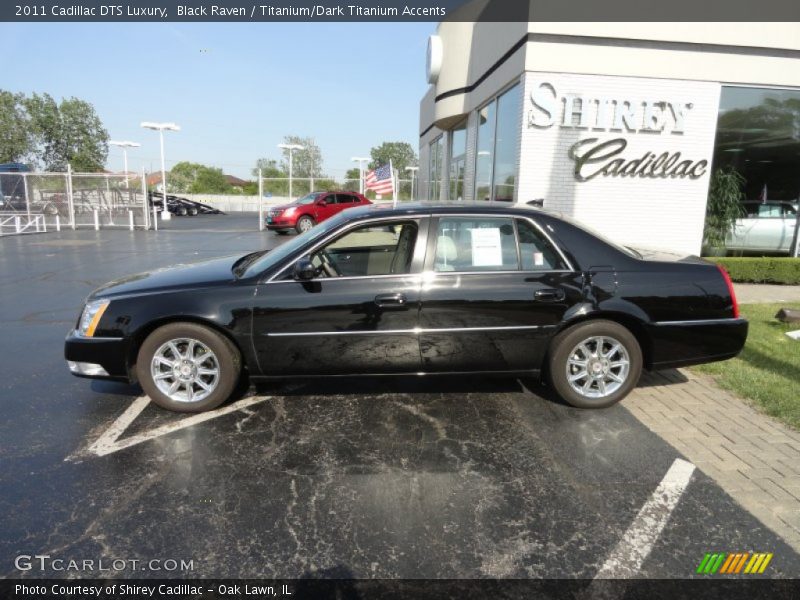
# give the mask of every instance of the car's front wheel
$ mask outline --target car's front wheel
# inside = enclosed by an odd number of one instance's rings
[[[171,323],[155,330],[147,337],[139,350],[136,367],[138,379],[143,389],[154,402],[165,409],[180,412],[201,412],[215,408],[228,399],[236,387],[241,371],[241,356],[232,342],[212,329],[193,323]]]
[[[559,334],[554,340],[549,355],[549,379],[557,393],[572,406],[583,408],[600,408],[609,406],[623,399],[637,384],[642,368],[642,355],[640,346],[634,335],[625,327],[615,322],[606,320],[595,320],[576,325]]]
[[[312,218],[306,215],[300,217],[297,221],[296,225],[296,229],[298,233],[303,233],[309,230],[314,226],[314,222]]]

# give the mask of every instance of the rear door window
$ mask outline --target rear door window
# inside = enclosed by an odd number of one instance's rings
[[[440,217],[438,224],[434,265],[434,270],[442,272],[453,271],[465,272],[470,271],[498,271],[519,270],[519,265],[513,218],[481,217]]]

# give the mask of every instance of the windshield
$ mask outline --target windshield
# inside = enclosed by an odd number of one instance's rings
[[[306,205],[314,203],[317,198],[323,194],[323,192],[313,192],[301,198],[296,201],[297,204]]]
[[[322,237],[337,227],[344,221],[348,219],[347,215],[341,213],[327,220],[302,234],[298,235],[274,249],[268,252],[255,261],[248,265],[242,274],[243,277],[251,277],[274,266],[295,253],[306,244],[318,239]]]

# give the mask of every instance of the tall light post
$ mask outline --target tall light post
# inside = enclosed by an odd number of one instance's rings
[[[411,173],[411,200],[415,200],[414,193],[414,184],[416,172],[418,171],[419,167],[415,167],[411,166],[405,168],[406,171]]]
[[[161,166],[162,178],[161,178],[163,194],[163,201],[162,220],[169,220],[171,217],[167,207],[167,188],[165,162],[164,143],[163,133],[165,130],[170,131],[179,131],[180,127],[174,123],[170,122],[163,123],[147,122],[142,122],[141,127],[148,129],[159,131],[160,139]]]
[[[111,145],[122,148],[123,151],[124,163],[125,181],[124,179],[126,190],[129,186],[128,173],[127,148],[141,147],[141,144],[135,142],[129,141],[112,141],[114,140],[108,142]]]
[[[352,157],[350,161],[358,162],[359,168],[359,191],[363,196],[364,192],[364,163],[369,162],[370,158],[360,157]]]
[[[278,144],[278,148],[289,151],[289,197],[290,203],[293,199],[293,194],[292,190],[293,180],[293,151],[298,150],[302,150],[305,148],[303,146],[296,144]]]

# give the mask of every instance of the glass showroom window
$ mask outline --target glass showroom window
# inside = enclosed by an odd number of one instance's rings
[[[508,90],[498,98],[497,119],[495,142],[495,160],[493,172],[493,190],[492,199],[498,201],[514,201],[517,165],[518,146],[521,118],[521,98],[520,89],[518,85]]]
[[[449,200],[463,200],[464,186],[464,177],[466,161],[466,139],[467,121],[465,120],[451,131],[450,136],[450,150],[449,154],[450,158],[449,179]]]
[[[476,165],[475,200],[500,200],[513,201],[516,184],[516,177],[519,129],[521,108],[520,86],[516,84],[478,111],[479,120]]]
[[[478,110],[478,131],[475,182],[475,200],[491,200],[492,169],[493,165],[494,133],[496,118],[496,101],[492,102]]]
[[[800,90],[736,87],[726,86],[722,88],[713,163],[714,171],[722,168],[735,170],[744,178],[743,191],[745,200],[764,202],[783,201],[796,205],[800,197],[800,109]]]
[[[438,200],[440,196],[444,148],[444,143],[443,136],[439,135],[430,145],[429,168],[429,176],[430,180],[428,200]]]

